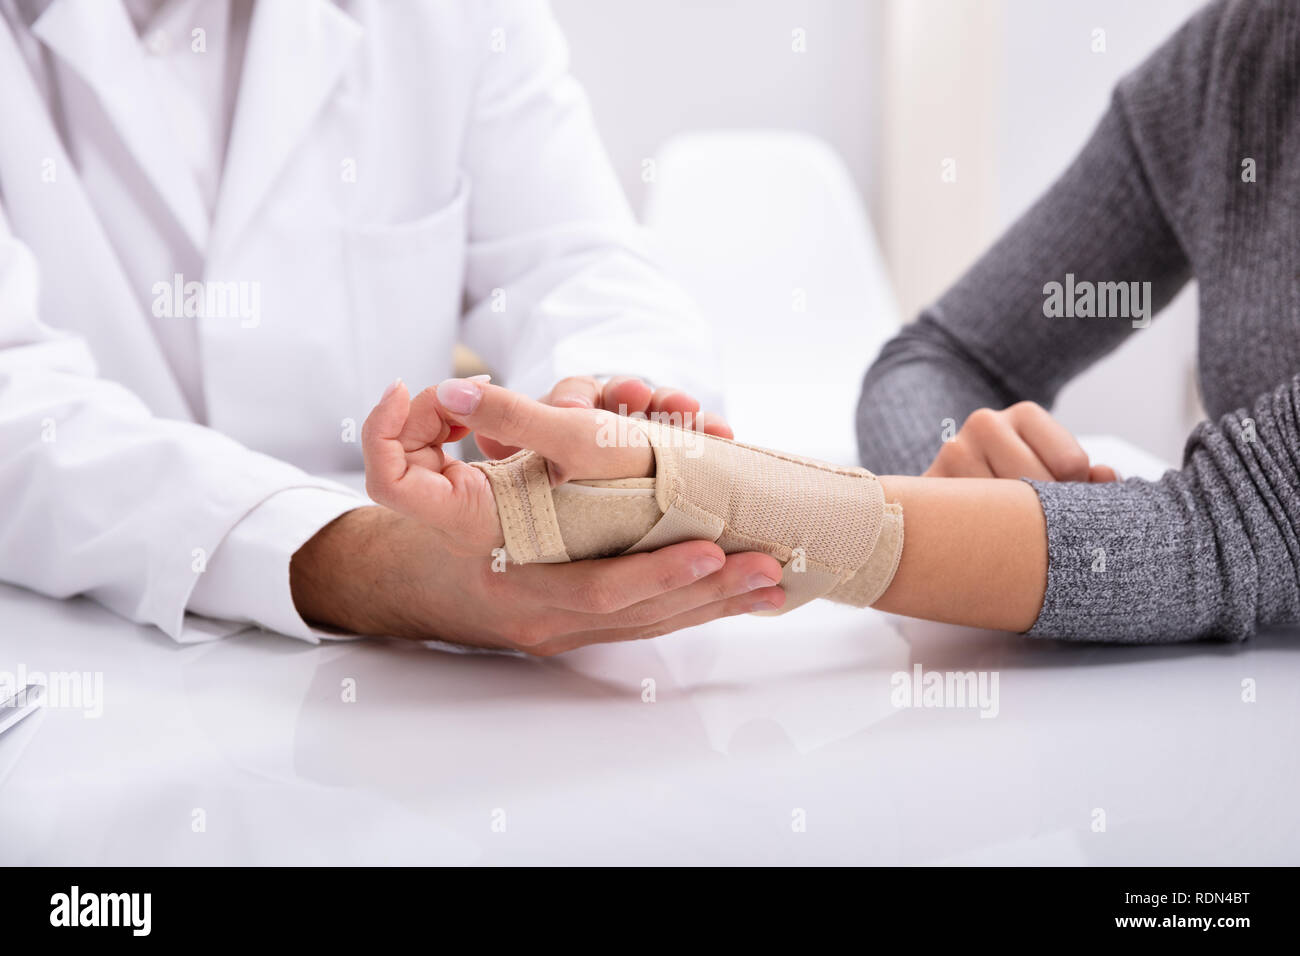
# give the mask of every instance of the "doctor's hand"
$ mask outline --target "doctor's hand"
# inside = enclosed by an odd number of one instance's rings
[[[560,408],[599,409],[628,415],[667,416],[659,420],[680,427],[690,427],[704,433],[730,439],[735,433],[720,415],[701,411],[700,401],[675,388],[653,388],[636,377],[617,376],[602,382],[591,376],[577,376],[561,380],[540,403]],[[520,449],[477,433],[476,440],[483,454],[494,459],[507,457]]]
[[[368,493],[383,506],[351,510],[316,534],[291,561],[291,590],[300,614],[311,623],[355,633],[450,641],[475,646],[515,649],[544,657],[592,643],[651,637],[711,620],[784,604],[780,564],[765,554],[725,554],[714,542],[686,541],[651,553],[566,564],[510,565],[504,573],[492,571],[491,550],[504,544],[489,483],[482,471],[444,456],[440,444],[460,439],[469,427],[507,443],[524,444],[549,458],[553,481],[652,474],[652,453],[647,447],[601,445],[595,436],[610,412],[548,406],[484,383],[454,380],[411,399],[401,383],[390,389],[362,428]]]
[[[945,442],[923,477],[1027,478],[1043,481],[1114,482],[1119,477],[1111,467],[1092,463],[1077,439],[1046,410],[1034,402],[1023,401],[999,411],[988,408],[978,409],[969,416],[954,438]]]

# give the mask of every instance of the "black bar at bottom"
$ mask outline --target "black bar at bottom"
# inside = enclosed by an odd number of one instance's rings
[[[614,945],[680,945],[718,934],[731,946],[749,937],[771,945],[775,931],[819,941],[832,931],[867,945],[908,938],[927,944],[951,941],[1124,939],[1182,943],[1195,936],[1230,944],[1262,930],[1269,936],[1288,931],[1294,909],[1291,869],[1132,868],[1128,869],[830,869],[820,872],[754,869],[696,872],[671,869],[567,870],[523,869],[503,870],[361,869],[39,868],[7,867],[0,892],[0,925],[11,953],[22,940],[76,936],[79,942],[157,940],[214,944],[276,938],[336,947],[352,939],[365,943],[400,933],[439,947],[444,934],[468,933],[488,944],[514,937],[535,943],[584,937]]]

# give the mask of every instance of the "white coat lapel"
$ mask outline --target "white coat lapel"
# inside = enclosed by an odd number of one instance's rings
[[[29,247],[41,265],[41,312],[53,326],[81,335],[88,343],[103,376],[126,384],[158,415],[180,419],[193,417],[159,347],[136,295],[119,266],[113,250],[80,183],[7,23],[0,17],[0,113],[5,128],[0,138],[0,191],[14,234]]]
[[[363,31],[358,23],[327,0],[258,0],[254,7],[229,146],[214,221],[211,250],[217,258],[239,238],[343,74]]]
[[[144,63],[145,53],[122,3],[99,0],[54,0],[30,28],[69,68],[77,73],[95,93],[131,153],[200,254],[205,250],[208,238],[209,217],[199,187],[169,133]]]

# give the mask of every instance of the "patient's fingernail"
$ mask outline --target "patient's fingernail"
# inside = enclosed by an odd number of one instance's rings
[[[696,578],[701,578],[716,572],[723,566],[723,561],[715,557],[704,557],[696,560],[692,565],[692,570]]]
[[[486,373],[471,376],[467,379],[468,381],[488,383],[491,382],[491,375]]]
[[[770,587],[780,583],[766,575],[760,573],[752,575],[748,578],[747,585],[749,590],[755,590],[761,588]]]
[[[402,383],[402,379],[399,377],[392,382],[385,390],[381,398],[381,402],[389,397]]]
[[[437,386],[436,393],[439,401],[447,410],[457,414],[468,414],[473,412],[479,403],[482,392],[480,384],[471,380],[457,379],[448,379]]]
[[[749,610],[752,612],[765,612],[777,610],[776,606],[772,602],[765,600],[760,600],[752,605]]]

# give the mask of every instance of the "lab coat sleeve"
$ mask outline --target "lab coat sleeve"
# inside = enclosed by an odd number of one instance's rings
[[[661,272],[647,234],[637,225],[597,134],[584,93],[569,72],[565,41],[546,4],[512,0],[481,5],[484,58],[466,139],[464,165],[471,188],[466,284],[467,306],[463,338],[511,388],[539,397],[560,379],[571,375],[634,374],[693,393],[707,410],[721,411],[721,382],[710,327],[689,296]]]
[[[297,611],[290,588],[289,565],[294,553],[324,526],[350,510],[370,503],[358,495],[317,488],[294,488],[275,493],[236,524],[217,549],[196,584],[187,604],[188,611],[211,618],[254,625],[314,643],[340,635],[308,626]]]
[[[186,614],[187,602],[198,580],[235,526],[266,500],[290,488],[315,488],[340,496],[350,494],[343,486],[308,475],[295,467],[250,450],[227,437],[197,424],[155,417],[138,397],[119,383],[97,377],[95,362],[84,340],[44,325],[37,312],[38,266],[31,252],[8,232],[0,212],[0,503],[0,579],[59,599],[83,593],[132,621],[155,625],[179,642],[192,641],[232,630]]]

